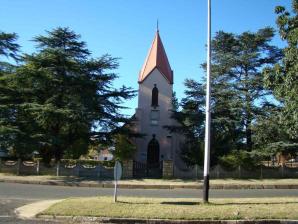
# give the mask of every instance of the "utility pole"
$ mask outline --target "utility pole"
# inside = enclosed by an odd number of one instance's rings
[[[207,38],[207,73],[206,94],[206,111],[205,132],[205,139],[204,160],[204,178],[203,197],[203,201],[204,203],[208,203],[209,197],[209,178],[210,156],[210,134],[211,120],[210,101],[211,89],[210,85],[211,85],[210,79],[211,79],[210,75],[211,71],[211,0],[208,0],[208,7]]]

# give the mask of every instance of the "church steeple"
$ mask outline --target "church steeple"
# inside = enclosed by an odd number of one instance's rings
[[[153,41],[150,49],[148,53],[147,57],[141,70],[139,75],[139,79],[138,82],[141,83],[148,77],[155,68],[157,68],[167,81],[171,84],[173,84],[173,74],[164,48],[159,34],[158,23],[157,21],[157,30]]]

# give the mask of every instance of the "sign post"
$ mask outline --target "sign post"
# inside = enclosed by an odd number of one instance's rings
[[[118,161],[115,162],[114,171],[114,186],[115,184],[114,191],[114,202],[117,202],[117,190],[118,180],[120,180],[122,175],[122,167],[120,162]]]

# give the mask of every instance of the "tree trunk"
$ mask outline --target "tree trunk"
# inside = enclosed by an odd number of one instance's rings
[[[62,159],[62,152],[61,147],[57,145],[56,147],[55,145],[55,161],[58,162]]]
[[[251,128],[251,120],[249,119],[247,119],[246,126],[246,142],[247,150],[250,151],[252,150],[252,132],[250,126]]]
[[[57,140],[55,141],[57,141],[53,146],[55,161],[57,162],[61,160],[62,156],[62,151],[61,142],[59,141],[60,127],[59,123],[57,124],[52,128],[53,134]]]
[[[247,84],[249,77],[248,70],[249,69],[245,68],[245,108],[245,126],[246,144],[247,150],[250,151],[252,150],[252,133],[251,129],[252,115],[252,101],[249,90],[249,86]]]

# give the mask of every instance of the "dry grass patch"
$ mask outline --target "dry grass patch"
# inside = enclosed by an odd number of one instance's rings
[[[298,198],[266,198],[258,199],[254,198],[250,199],[215,199],[211,200],[210,204],[202,204],[201,201],[193,199],[170,199],[164,198],[152,199],[144,198],[120,197],[118,203],[113,203],[113,197],[94,197],[92,198],[70,198],[63,201],[52,206],[40,214],[67,216],[93,216],[102,217],[125,218],[140,218],[147,219],[151,218],[166,219],[202,220],[206,219],[213,220],[262,219],[298,219]]]

